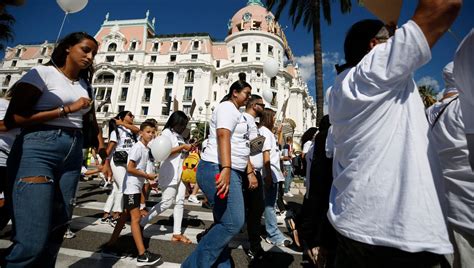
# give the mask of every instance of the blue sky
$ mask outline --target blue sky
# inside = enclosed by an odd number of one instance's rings
[[[89,0],[88,4],[82,11],[69,15],[65,23],[62,35],[75,31],[85,31],[94,35],[99,29],[108,11],[110,15],[110,20],[144,18],[146,10],[150,10],[150,18],[156,17],[155,31],[159,34],[206,32],[218,40],[223,40],[227,32],[227,22],[238,10],[246,5],[247,0],[218,0],[196,1],[191,0],[177,1],[151,0]],[[64,14],[57,4],[55,0],[26,0],[26,4],[20,7],[9,7],[9,12],[17,19],[14,27],[15,39],[6,45],[41,43],[45,40],[54,41],[58,33]],[[457,37],[447,33],[434,47],[431,62],[416,72],[414,80],[433,85],[437,89],[442,89],[444,85],[441,76],[441,69],[451,60],[458,45],[460,39],[466,35],[474,25],[474,0],[465,0],[463,8],[452,29]],[[351,13],[342,15],[339,11],[337,1],[334,2],[332,12],[332,25],[323,24],[322,34],[323,42],[322,46],[324,55],[324,88],[330,87],[335,75],[333,64],[343,62],[343,44],[346,31],[356,21],[367,18],[375,17],[364,8],[359,6],[353,0],[353,8]],[[283,12],[280,24],[288,27],[285,31],[290,45],[310,88],[311,95],[314,95],[314,77],[312,61],[312,51],[313,47],[311,35],[300,25],[295,31],[288,19],[287,12]],[[405,0],[400,17],[399,25],[405,22],[413,15],[417,1],[411,0]],[[0,55],[3,59],[4,54],[2,51]]]

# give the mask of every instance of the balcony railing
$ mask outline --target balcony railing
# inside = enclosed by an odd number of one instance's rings
[[[112,84],[114,83],[114,79],[95,79],[94,82],[94,84]]]
[[[189,96],[184,95],[183,97],[183,101],[192,101],[192,96],[193,95]]]
[[[150,102],[150,96],[143,96],[142,98],[142,102]]]

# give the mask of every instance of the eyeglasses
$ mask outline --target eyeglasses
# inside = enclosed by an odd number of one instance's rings
[[[134,118],[134,115],[130,113],[127,115],[132,118]]]
[[[261,103],[254,103],[257,105],[261,107],[261,108],[265,108],[265,104]]]

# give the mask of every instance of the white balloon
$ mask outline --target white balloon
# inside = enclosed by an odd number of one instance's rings
[[[262,93],[262,96],[265,101],[269,103],[272,103],[273,98],[273,94],[272,90],[268,89],[264,89]]]
[[[59,5],[64,12],[69,13],[75,13],[80,11],[87,5],[88,1],[89,0],[57,0],[58,5]]]
[[[164,160],[170,155],[172,147],[172,143],[170,139],[168,137],[161,135],[153,140],[150,145],[150,149],[153,156],[156,162],[160,162]]]
[[[271,78],[276,76],[278,72],[279,68],[279,66],[278,62],[274,59],[269,59],[263,63],[263,70],[266,75]]]

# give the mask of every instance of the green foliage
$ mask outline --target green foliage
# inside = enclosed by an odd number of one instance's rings
[[[426,109],[435,103],[436,103],[436,99],[437,93],[432,86],[428,85],[420,85],[422,86],[418,86],[418,90],[423,102],[425,106]]]

